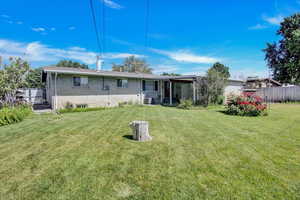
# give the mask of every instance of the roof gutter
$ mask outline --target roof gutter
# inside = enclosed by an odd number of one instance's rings
[[[61,74],[66,74],[83,75],[89,75],[96,76],[107,77],[111,77],[128,78],[134,78],[147,79],[151,79],[162,80],[170,78],[168,77],[147,77],[142,75],[138,76],[116,75],[118,74],[114,75],[104,74],[100,74],[96,72],[80,72],[61,70],[50,70],[44,69],[44,72],[51,72]]]

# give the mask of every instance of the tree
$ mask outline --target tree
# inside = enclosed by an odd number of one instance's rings
[[[280,26],[279,30],[277,31],[277,35],[282,36],[282,39],[278,42],[271,43],[267,43],[267,48],[264,49],[265,54],[265,59],[267,62],[269,67],[272,71],[273,78],[278,81],[286,83],[290,83],[294,84],[296,83],[300,83],[300,23],[300,13],[298,13],[284,19]]]
[[[230,77],[229,68],[230,67],[227,67],[224,65],[218,62],[217,62],[209,69],[211,70],[215,70],[220,73],[221,73],[224,78],[228,79]]]
[[[31,88],[44,88],[45,86],[45,85],[42,81],[41,74],[42,76],[42,68],[37,68],[35,69],[29,69],[28,73],[26,77],[26,87]]]
[[[112,69],[113,71],[126,72],[134,72],[147,73],[151,74],[152,72],[152,68],[150,68],[148,64],[147,64],[145,60],[137,58],[134,56],[130,56],[125,59],[123,64],[118,65],[113,63]]]
[[[214,64],[207,72],[205,77],[198,77],[196,81],[196,86],[200,102],[197,103],[207,106],[209,104],[222,104],[224,99],[223,95],[224,93],[224,89],[227,83],[227,81],[229,77],[227,73],[226,72],[225,74],[223,70],[217,70],[219,69],[213,66],[215,66]]]
[[[224,102],[220,102],[223,97],[224,91],[224,89],[227,83],[228,78],[227,74],[225,74],[222,72],[215,70],[217,69],[212,68],[210,69],[209,69],[206,76],[207,80],[208,88],[207,87],[208,95],[208,102],[214,104],[219,104]]]
[[[2,100],[5,104],[6,103],[10,105],[13,105],[16,99],[17,90],[26,86],[26,77],[27,73],[29,70],[29,64],[25,61],[20,58],[10,58],[9,60],[10,64],[5,64],[2,70],[0,70],[0,96]]]
[[[165,76],[181,76],[181,74],[175,73],[170,73],[164,72],[160,75]]]
[[[63,67],[78,68],[87,69],[89,68],[88,65],[74,61],[70,60],[63,60],[59,61],[56,65],[58,67]]]

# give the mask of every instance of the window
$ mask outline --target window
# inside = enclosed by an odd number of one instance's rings
[[[146,81],[144,79],[142,82],[142,90],[145,91],[146,89]]]
[[[73,86],[87,86],[88,84],[88,77],[73,77]]]
[[[126,79],[117,79],[117,87],[122,88],[128,88],[128,80]]]
[[[143,92],[144,91],[158,91],[158,81],[147,80],[143,80],[142,83]]]
[[[158,91],[158,81],[155,81],[155,91]]]

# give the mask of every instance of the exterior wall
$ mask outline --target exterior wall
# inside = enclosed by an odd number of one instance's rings
[[[226,100],[228,96],[228,95],[233,94],[238,95],[242,93],[244,85],[243,82],[235,81],[229,81],[227,87],[226,85],[224,92],[225,100],[226,102]]]
[[[121,102],[130,102],[142,104],[144,101],[144,97],[146,96],[154,98],[155,97],[158,101],[160,91],[142,91],[142,79],[134,79],[132,78],[128,79],[128,88],[121,88],[117,87],[117,79],[119,78],[110,77],[88,76],[88,86],[73,86],[73,79],[74,75],[58,74],[56,86],[57,90],[56,92],[57,96],[55,98],[55,75],[53,74],[46,80],[49,81],[49,86],[47,86],[47,98],[51,104],[53,109],[61,109],[69,102],[75,105],[78,104],[86,104],[91,107],[117,106]],[[81,77],[87,77],[86,75]]]
[[[144,97],[147,98],[152,98],[154,101],[154,103],[160,103],[161,95],[160,91],[161,89],[160,81],[158,81],[158,89],[157,91],[153,90],[148,90],[142,91]],[[153,81],[155,80],[150,80]],[[147,85],[147,80],[146,83]]]

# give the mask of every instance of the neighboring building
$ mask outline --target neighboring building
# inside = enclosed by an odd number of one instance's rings
[[[252,77],[248,77],[245,84],[244,89],[244,91],[249,92],[254,92],[258,89],[262,88],[277,87],[281,87],[282,85],[282,84],[275,80],[270,78],[264,78]]]
[[[84,104],[90,107],[107,106],[116,106],[121,102],[129,102],[143,104],[147,99],[151,99],[153,104],[166,103],[172,104],[177,102],[182,99],[192,99],[195,103],[197,99],[196,92],[195,83],[197,76],[193,75],[187,76],[163,76],[151,74],[108,71],[101,71],[86,69],[59,67],[45,67],[43,70],[43,79],[46,83],[46,99],[53,109],[59,109],[64,107],[68,102],[80,106]],[[230,80],[228,85],[225,89],[225,95],[230,92],[237,93],[242,92],[243,82],[241,81]]]

